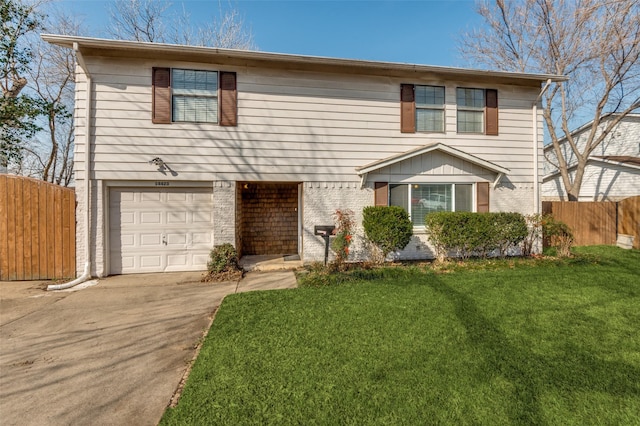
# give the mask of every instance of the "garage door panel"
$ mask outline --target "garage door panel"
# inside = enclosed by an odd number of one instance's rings
[[[126,273],[198,270],[205,270],[213,241],[212,188],[112,188],[110,192],[110,272],[115,274]]]

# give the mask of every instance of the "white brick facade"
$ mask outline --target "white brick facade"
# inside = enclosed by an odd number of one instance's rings
[[[236,227],[235,222],[236,200],[236,182],[216,181],[213,185],[213,237],[214,245],[219,245],[229,243],[236,245]]]

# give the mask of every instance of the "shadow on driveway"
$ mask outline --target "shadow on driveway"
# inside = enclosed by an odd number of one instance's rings
[[[163,413],[195,352],[196,347],[210,323],[213,314],[225,296],[236,291],[295,287],[293,272],[279,272],[280,277],[273,277],[269,274],[249,274],[239,285],[233,282],[212,284],[199,282],[200,273],[152,274],[117,276],[100,280],[98,285],[80,291],[48,293],[35,284],[0,283],[0,415],[3,425],[82,424],[157,424]]]

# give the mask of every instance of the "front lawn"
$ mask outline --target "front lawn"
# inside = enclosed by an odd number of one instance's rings
[[[160,424],[305,424],[333,425],[496,424],[640,424],[640,252],[608,247],[582,248],[578,257],[569,261],[493,262],[488,265],[437,271],[423,267],[389,268],[347,273],[338,285],[238,294],[227,297],[219,310],[177,407],[167,410]]]

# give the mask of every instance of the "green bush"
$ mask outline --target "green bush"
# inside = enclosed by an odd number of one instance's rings
[[[400,250],[405,248],[410,241],[413,234],[413,225],[407,213],[403,208],[396,206],[370,206],[363,209],[363,227],[367,238],[376,248],[379,252],[378,260],[384,261],[389,253],[395,250]]]
[[[498,249],[500,256],[505,256],[510,247],[515,247],[527,236],[528,230],[524,217],[518,213],[481,213],[459,212],[437,212],[426,215],[425,224],[428,230],[430,242],[435,246],[436,256],[440,261],[446,259],[452,251],[459,257],[465,259],[475,254],[484,257]]]
[[[219,274],[224,272],[235,271],[240,269],[238,262],[238,256],[235,247],[229,243],[225,243],[225,244],[214,246],[210,253],[210,260],[207,265],[209,272],[213,274]]]
[[[550,215],[544,215],[542,222],[543,237],[548,240],[551,246],[557,248],[557,255],[560,257],[571,257],[571,249],[574,239],[571,229],[566,223],[555,219]]]

